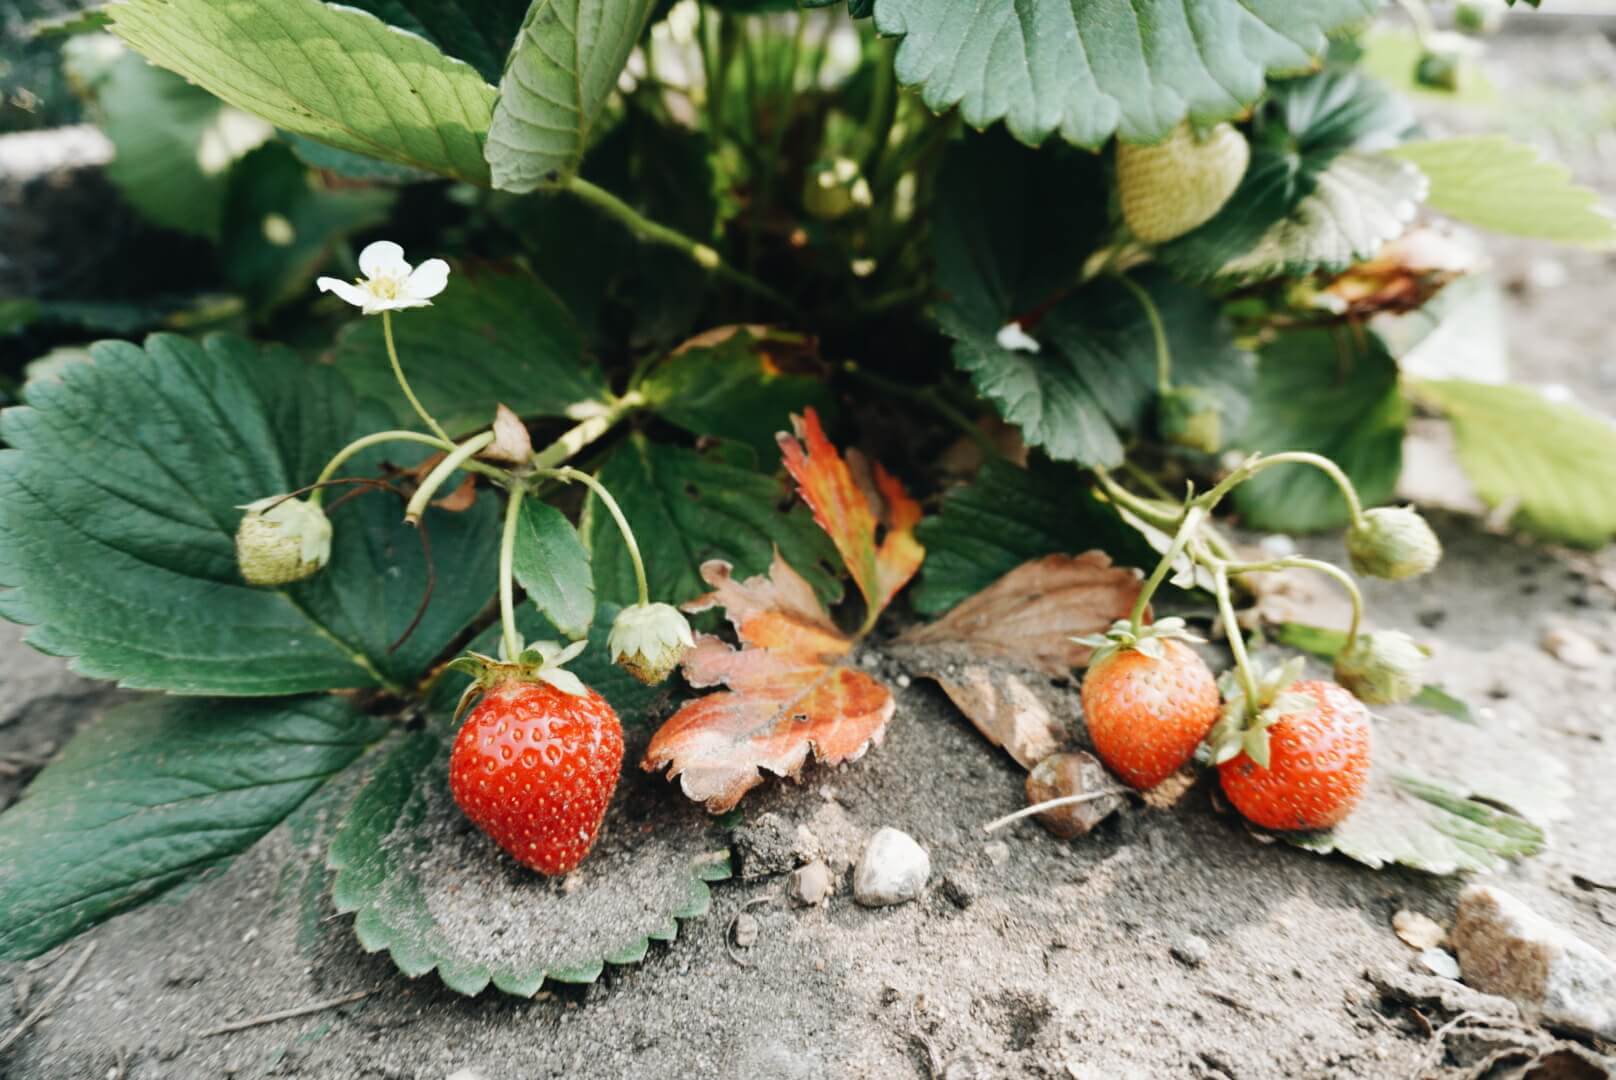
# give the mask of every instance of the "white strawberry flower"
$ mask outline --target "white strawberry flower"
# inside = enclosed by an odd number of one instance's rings
[[[446,288],[450,267],[443,259],[430,259],[414,268],[405,260],[402,246],[390,241],[378,241],[370,244],[360,253],[358,261],[363,277],[352,283],[329,277],[320,277],[316,282],[320,292],[331,292],[370,315],[387,311],[429,306],[432,299]]]

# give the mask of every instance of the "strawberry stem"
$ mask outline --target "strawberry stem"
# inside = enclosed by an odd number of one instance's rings
[[[1148,291],[1124,273],[1118,273],[1113,277],[1135,297],[1143,308],[1150,326],[1155,346],[1157,366],[1157,393],[1166,396],[1172,389],[1171,369],[1172,365],[1171,353],[1163,321],[1158,307]]]
[[[453,443],[445,430],[425,408],[415,394],[403,371],[396,347],[392,328],[391,311],[385,309],[382,314],[384,341],[395,379],[414,410],[430,430],[441,440],[446,443]]]
[[[637,391],[631,391],[615,399],[600,412],[583,420],[542,450],[536,451],[528,462],[536,471],[554,469],[575,456],[585,447],[602,437],[625,416],[646,403],[643,395]]]
[[[1243,635],[1236,618],[1230,593],[1228,578],[1228,564],[1220,562],[1213,565],[1215,594],[1225,636],[1231,651],[1246,700],[1245,704],[1247,715],[1253,715],[1260,709],[1258,684],[1247,654]]]
[[[1351,617],[1347,638],[1349,645],[1357,640],[1362,622],[1364,604],[1361,591],[1355,579],[1346,571],[1330,562],[1299,556],[1289,556],[1265,562],[1245,563],[1223,563],[1224,568],[1230,573],[1237,574],[1293,569],[1309,569],[1326,575],[1334,579],[1347,594],[1351,605]]]
[[[1152,598],[1181,554],[1192,539],[1206,515],[1206,511],[1193,503],[1184,513],[1181,523],[1167,550],[1138,594],[1130,615],[1131,630],[1136,636],[1142,629],[1142,618]]]
[[[456,447],[453,443],[427,434],[406,430],[392,430],[374,433],[355,440],[337,452],[320,473],[313,486],[310,502],[318,507],[323,501],[323,485],[329,484],[339,468],[357,454],[374,446],[390,442],[407,442],[430,446],[443,451],[451,451]],[[504,471],[480,462],[467,462],[464,467],[502,483],[508,483],[510,478]]]
[[[526,493],[525,485],[519,483],[512,486],[508,496],[499,556],[499,597],[505,660],[513,662],[521,655],[523,644],[516,623],[514,604],[514,551],[522,501]]]
[[[1222,499],[1237,486],[1276,465],[1303,464],[1317,468],[1332,480],[1347,503],[1351,524],[1355,527],[1363,521],[1363,511],[1361,501],[1352,482],[1334,461],[1321,455],[1304,451],[1289,451],[1270,455],[1253,454],[1214,487],[1195,501],[1210,513]]]
[[[407,504],[405,518],[410,524],[417,524],[436,493],[453,473],[469,462],[471,458],[494,441],[496,435],[491,431],[485,431],[471,437],[455,448],[430,472]]]
[[[635,574],[638,593],[638,604],[642,606],[649,604],[649,593],[647,576],[637,540],[618,503],[606,487],[590,474],[571,467],[554,469],[536,469],[535,473],[565,482],[577,481],[588,487],[603,503],[612,517],[625,543]]]

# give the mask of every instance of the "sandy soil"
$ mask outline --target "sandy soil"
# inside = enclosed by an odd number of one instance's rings
[[[539,1077],[1232,1077],[1413,1077],[1430,1064],[1428,1032],[1374,991],[1363,972],[1383,963],[1407,970],[1415,954],[1392,933],[1390,917],[1404,907],[1450,922],[1458,883],[1257,844],[1233,819],[1216,813],[1205,782],[1171,812],[1131,808],[1085,839],[1065,843],[1024,822],[991,848],[976,826],[1022,804],[1020,769],[985,743],[927,682],[904,688],[886,743],[850,769],[812,772],[804,786],[776,785],[744,804],[852,845],[886,824],[905,829],[930,851],[934,874],[920,902],[873,912],[852,904],[845,878],[825,908],[798,910],[781,898],[783,878],[715,885],[712,910],[634,967],[610,968],[601,982],[517,1001],[491,991],[470,1000],[446,990],[432,977],[405,981],[385,957],[365,955],[323,891],[317,805],[219,875],[101,927],[35,965],[0,966],[0,1034],[40,1000],[88,941],[98,948],[62,1005],[0,1061],[0,1075],[17,1079],[284,1077],[439,1079],[468,1068],[487,1080]],[[1616,663],[1575,671],[1539,648],[1544,629],[1570,623],[1597,640],[1616,641],[1616,593],[1580,573],[1585,564],[1479,531],[1469,519],[1439,518],[1449,555],[1438,573],[1412,587],[1370,589],[1377,623],[1418,627],[1436,645],[1435,678],[1483,711],[1485,721],[1527,731],[1571,768],[1577,814],[1556,830],[1551,851],[1504,874],[1509,889],[1616,956],[1616,911],[1570,883],[1574,872],[1609,878],[1615,865]],[[1530,279],[1533,261],[1551,257],[1573,271],[1559,293],[1527,283],[1510,301],[1518,370],[1528,379],[1568,384],[1581,398],[1616,413],[1616,380],[1607,357],[1605,259],[1509,245],[1498,249],[1505,278]],[[17,646],[12,629],[0,628],[0,754],[42,755],[109,696]],[[367,990],[369,998],[310,1016],[211,1038],[199,1033],[220,1023]],[[1586,41],[1512,45],[1510,62],[1560,71]],[[761,922],[758,943],[741,953],[726,948],[727,928],[743,908]],[[1210,956],[1195,966],[1171,955],[1188,933],[1206,939]],[[1308,549],[1338,558],[1339,542],[1320,537]],[[1589,176],[1616,192],[1616,167]],[[16,793],[0,775],[0,805]]]

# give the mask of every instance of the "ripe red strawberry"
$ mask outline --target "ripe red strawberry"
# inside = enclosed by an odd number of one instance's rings
[[[1158,785],[1188,761],[1220,715],[1220,697],[1215,678],[1196,652],[1181,641],[1166,636],[1153,639],[1150,651],[1143,647],[1125,647],[1101,654],[1086,673],[1081,692],[1084,715],[1095,750],[1108,767],[1129,785],[1142,790]]]
[[[452,795],[467,817],[519,862],[546,875],[564,875],[578,866],[592,847],[619,778],[624,750],[620,721],[608,702],[592,689],[575,695],[544,682],[509,681],[489,689],[467,718],[456,739],[450,759],[449,780]]]
[[[1328,828],[1345,819],[1363,795],[1370,772],[1371,734],[1369,714],[1364,705],[1344,688],[1332,682],[1318,680],[1292,683],[1285,692],[1312,700],[1313,708],[1280,705],[1281,715],[1266,727],[1269,760],[1267,769],[1243,752],[1218,766],[1223,791],[1235,808],[1253,824],[1276,830],[1310,830]]]

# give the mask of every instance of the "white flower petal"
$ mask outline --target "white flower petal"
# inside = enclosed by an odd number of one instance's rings
[[[371,302],[364,313],[369,314],[374,314],[386,311],[392,311],[431,306],[431,300],[417,300],[404,297],[399,297],[392,299],[375,298]]]
[[[430,259],[417,266],[404,284],[402,290],[403,295],[415,300],[425,301],[440,294],[446,286],[450,270],[449,266],[443,259]]]
[[[374,313],[370,310],[375,298],[368,290],[359,285],[329,277],[320,277],[317,282],[318,289],[322,292],[332,292],[347,303],[363,309],[366,314]]]
[[[408,277],[411,269],[409,264],[405,261],[402,246],[390,241],[376,241],[367,246],[360,254],[358,261],[361,272],[368,278],[389,277],[402,280]]]
[[[1000,348],[1012,351],[1020,351],[1036,353],[1042,351],[1039,342],[1027,333],[1018,321],[1012,321],[1000,328],[996,336],[996,341]]]

